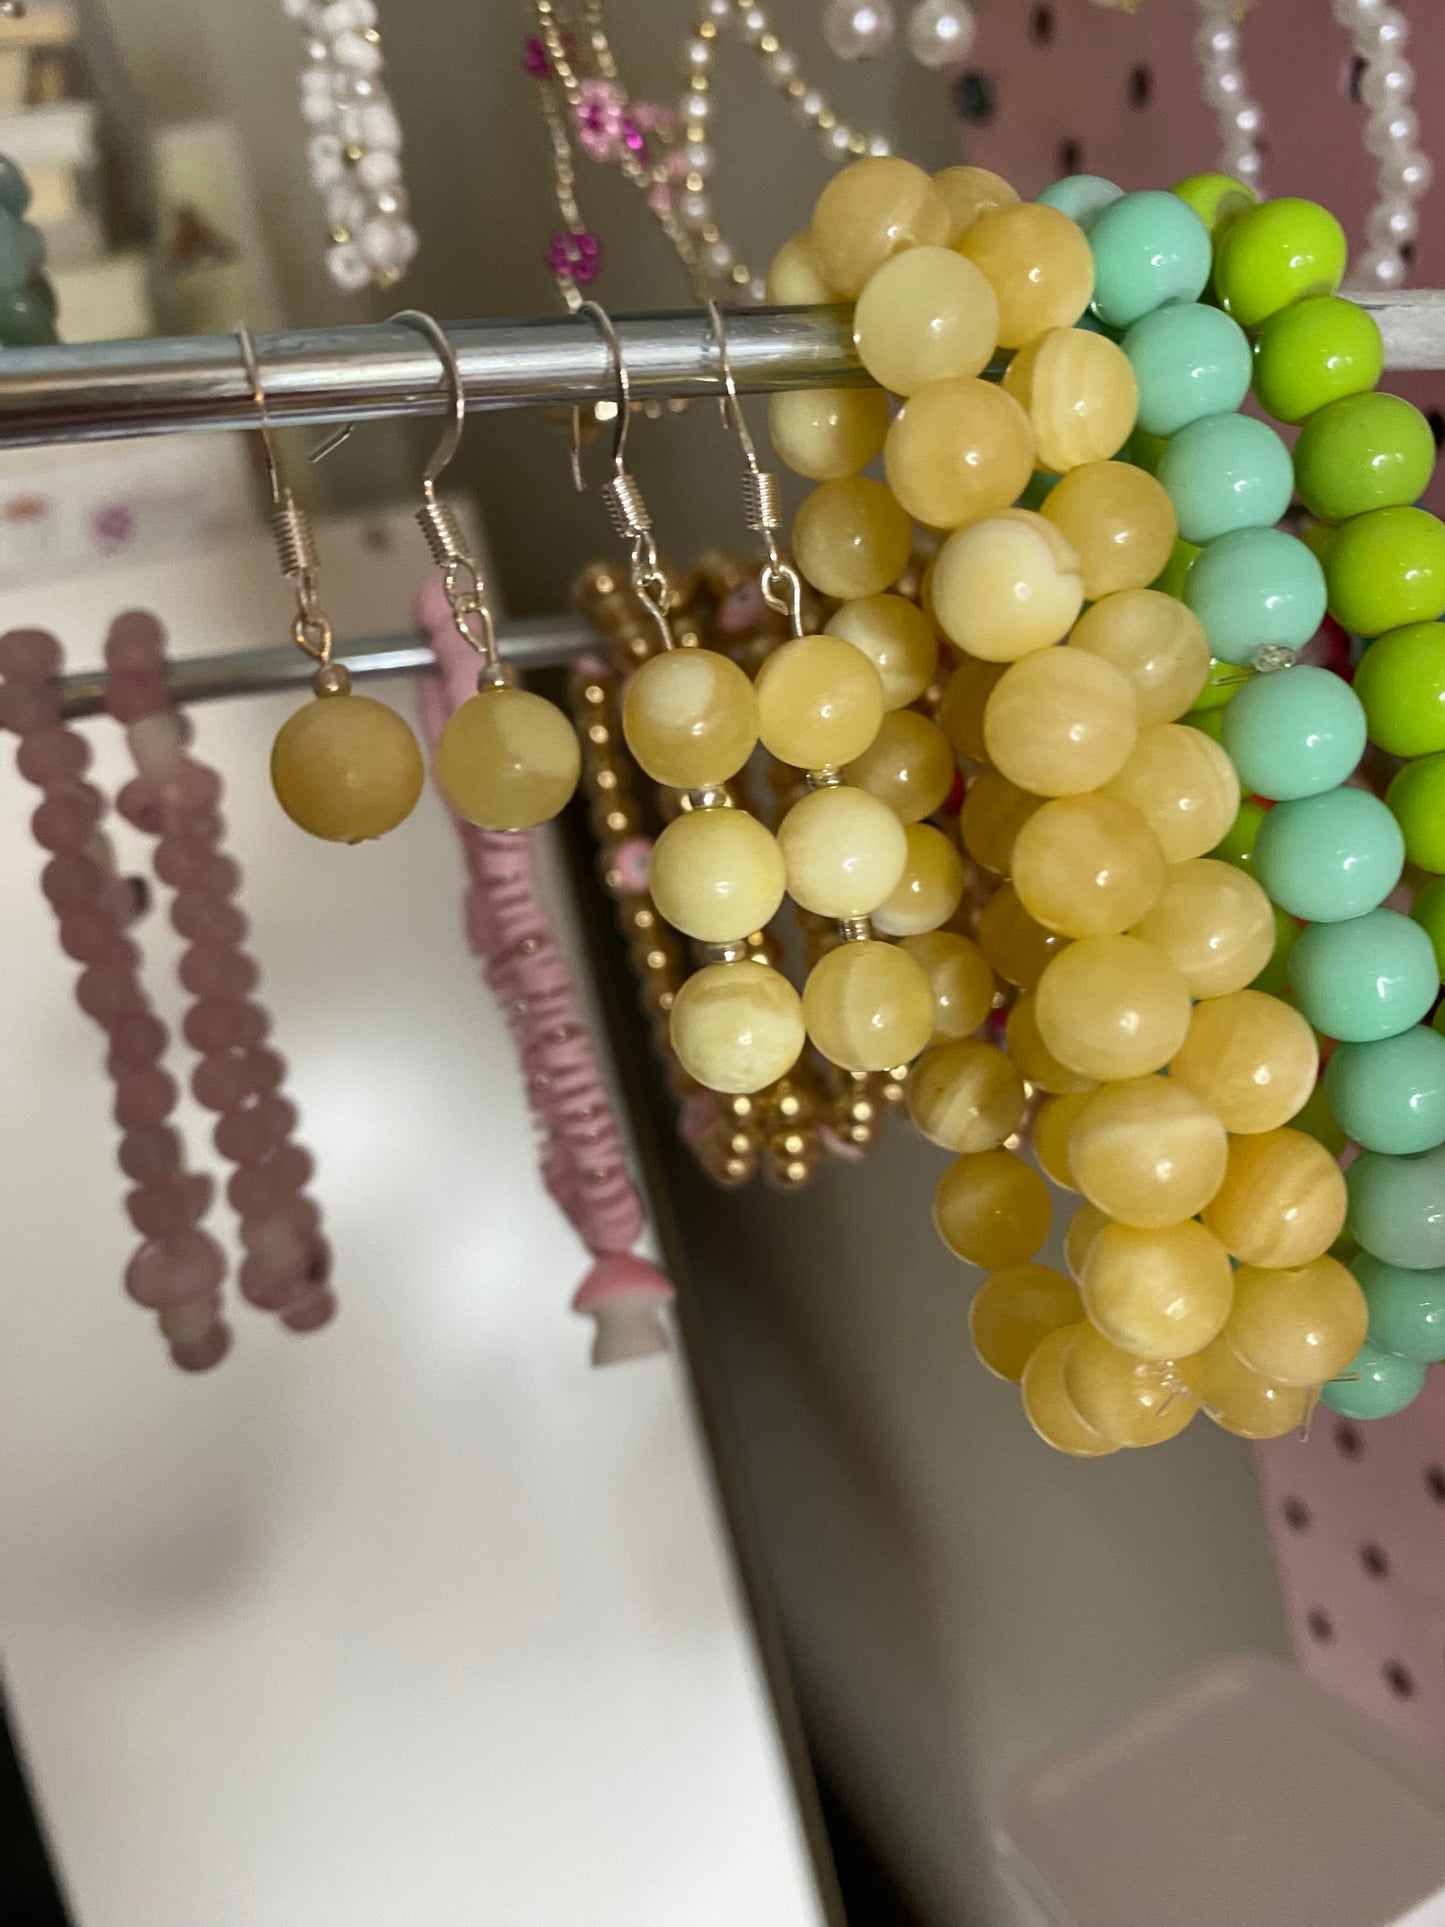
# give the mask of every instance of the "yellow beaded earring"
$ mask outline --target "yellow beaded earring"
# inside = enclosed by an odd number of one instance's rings
[[[408,724],[383,704],[351,693],[346,666],[332,662],[333,630],[317,599],[318,556],[309,517],[283,476],[252,337],[243,325],[237,333],[257,412],[274,507],[273,530],[281,571],[297,595],[292,640],[318,664],[312,685],[318,700],[292,715],[277,734],[271,757],[272,784],[283,810],[301,828],[325,840],[352,843],[373,839],[396,827],[410,812],[420,796],[425,774],[420,751]]]

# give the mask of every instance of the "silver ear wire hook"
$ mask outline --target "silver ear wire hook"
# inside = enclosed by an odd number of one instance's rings
[[[675,647],[668,611],[668,586],[660,567],[651,514],[637,481],[625,464],[631,412],[631,382],[622,347],[613,321],[601,304],[589,299],[580,304],[579,312],[585,312],[600,332],[611,359],[616,395],[617,416],[614,427],[610,474],[602,489],[616,533],[629,545],[631,585],[658,624],[666,648]],[[581,488],[579,415],[574,408],[573,463],[574,479]]]
[[[782,525],[780,492],[777,475],[761,468],[755,443],[742,408],[729,353],[723,312],[716,300],[708,300],[707,305],[724,391],[718,400],[724,426],[734,428],[743,449],[745,468],[742,487],[744,514],[748,527],[762,536],[767,558],[759,576],[761,591],[769,607],[788,617],[794,636],[802,635],[802,581],[795,567],[783,557],[776,534]]]
[[[318,555],[308,514],[296,498],[282,471],[278,441],[270,417],[253,338],[245,324],[238,324],[236,332],[257,415],[273,502],[272,531],[281,572],[294,588],[298,607],[292,630],[294,642],[329,672],[333,643],[332,627],[317,602]],[[345,674],[339,667],[330,673],[340,677]]]

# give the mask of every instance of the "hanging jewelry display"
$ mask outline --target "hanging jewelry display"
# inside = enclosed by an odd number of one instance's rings
[[[1368,110],[1364,133],[1364,146],[1377,163],[1377,200],[1366,222],[1367,251],[1355,265],[1350,284],[1364,289],[1400,287],[1406,279],[1407,254],[1419,231],[1417,204],[1428,190],[1433,172],[1430,161],[1418,148],[1419,120],[1410,104],[1416,78],[1405,52],[1410,27],[1404,13],[1380,0],[1331,0],[1335,18],[1350,32],[1356,64],[1355,92]]]

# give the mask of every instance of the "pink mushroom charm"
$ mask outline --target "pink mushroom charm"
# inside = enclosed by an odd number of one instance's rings
[[[667,1331],[659,1314],[675,1297],[674,1287],[653,1265],[629,1253],[602,1255],[572,1299],[572,1310],[593,1318],[596,1325],[591,1361],[595,1367],[654,1355],[668,1350]]]

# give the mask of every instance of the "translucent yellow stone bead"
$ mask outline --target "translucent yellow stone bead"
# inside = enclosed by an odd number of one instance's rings
[[[972,377],[961,376],[932,382],[912,395],[893,419],[884,447],[884,467],[890,489],[908,514],[936,529],[959,529],[1009,507],[1022,492],[1032,472],[1035,454],[1033,434],[1023,410],[1001,387]]]
[[[1121,672],[1099,657],[1067,648],[1038,651],[1012,664],[989,696],[984,719],[984,742],[993,767],[1025,791],[1052,797],[1081,794],[1108,782],[1126,765],[1137,736],[1137,704],[1131,685]]]
[[[817,482],[853,476],[880,454],[891,422],[886,396],[876,389],[849,389],[814,389],[773,395],[769,404],[769,433],[778,456],[792,471]]]
[[[1040,1175],[1017,1155],[1000,1149],[961,1156],[944,1171],[935,1193],[934,1221],[942,1241],[956,1255],[989,1271],[1021,1265],[1031,1259],[1048,1237],[1052,1212],[1047,1187]]]
[[[1318,1140],[1299,1130],[1282,1129],[1231,1138],[1225,1180],[1203,1214],[1203,1220],[1232,1254],[1246,1264],[1274,1269],[1303,1266],[1327,1252],[1343,1229],[1347,1202],[1345,1179],[1334,1157]]]
[[[1133,805],[1148,822],[1170,863],[1183,863],[1216,847],[1239,814],[1240,786],[1234,766],[1224,749],[1204,732],[1178,723],[1158,724],[1142,731],[1124,766],[1106,783],[1106,794]]]
[[[1166,1078],[1150,1076],[1103,1085],[1082,1109],[1070,1141],[1069,1160],[1080,1191],[1120,1225],[1150,1230],[1173,1226],[1196,1215],[1217,1193],[1225,1177],[1228,1143],[1224,1127],[1196,1094]],[[1177,1356],[1197,1347],[1175,1346],[1154,1355]]]
[[[934,1001],[933,1031],[935,1038],[951,1039],[968,1037],[979,1028],[991,1011],[996,985],[993,971],[975,942],[955,932],[937,931],[903,939],[900,947],[915,959],[928,977]]]
[[[1068,1153],[1068,1143],[1073,1126],[1090,1095],[1090,1089],[1047,1098],[1036,1114],[1032,1130],[1033,1147],[1040,1166],[1055,1184],[1070,1191],[1078,1191]]]
[[[729,943],[761,930],[780,908],[785,886],[784,862],[777,840],[764,825],[742,809],[722,808],[687,811],[665,827],[653,845],[647,886],[660,915],[677,930],[703,943]]]
[[[840,767],[862,754],[876,735],[884,714],[881,679],[870,661],[850,644],[824,633],[789,640],[770,654],[757,674],[756,690],[760,739],[767,750],[781,761],[806,770]]]
[[[1069,327],[1049,330],[1020,349],[1004,372],[1003,387],[1024,407],[1034,433],[1040,469],[1061,475],[1080,465],[1115,456],[1133,430],[1138,404],[1138,386],[1131,363],[1116,343],[1088,330]]]
[[[933,1024],[933,999],[927,976],[916,960],[894,944],[873,940],[845,942],[821,958],[809,975],[802,999],[807,1032],[819,1052],[830,1062],[850,1071],[880,1071],[909,1063],[928,1044]]]
[[[937,930],[953,916],[962,898],[965,882],[964,863],[956,847],[942,831],[925,823],[911,823],[906,828],[908,854],[903,876],[889,897],[873,913],[874,926],[883,934],[898,937],[914,936]]]
[[[909,248],[943,244],[951,226],[947,203],[926,173],[906,160],[890,156],[861,159],[842,169],[828,182],[815,205],[811,227],[813,247],[825,279],[844,296],[855,298],[884,261]]]
[[[688,647],[665,651],[641,665],[627,681],[623,709],[623,732],[634,761],[656,782],[679,789],[706,788],[724,784],[744,766],[758,742],[758,704],[749,677],[735,662],[714,650]]]
[[[930,621],[918,606],[897,594],[877,594],[841,604],[829,617],[829,633],[848,641],[872,661],[882,680],[884,709],[891,711],[914,702],[932,684],[938,668],[938,641]]]
[[[1032,1086],[1054,1095],[1072,1095],[1093,1092],[1097,1081],[1083,1076],[1059,1062],[1046,1047],[1038,1032],[1033,992],[1025,991],[1016,1000],[1009,1013],[1005,1028],[1008,1049],[1024,1079]]]
[[[1201,622],[1183,602],[1153,589],[1118,591],[1092,604],[1080,617],[1068,639],[1069,646],[1103,658],[1127,676],[1135,690],[1140,728],[1176,720],[1193,708],[1209,677],[1210,652]]]
[[[979,267],[994,288],[999,308],[999,344],[1007,349],[1020,347],[1048,329],[1074,326],[1094,293],[1093,260],[1084,232],[1059,211],[1038,203],[1016,203],[981,214],[957,240],[958,249]]]
[[[1034,989],[1049,961],[1066,947],[1067,939],[1040,926],[1022,906],[1012,885],[1006,883],[993,893],[981,914],[978,927],[978,945],[992,968],[1007,982],[1027,992]]]
[[[1235,1272],[1235,1306],[1225,1330],[1225,1339],[1241,1362],[1262,1377],[1288,1387],[1315,1388],[1345,1371],[1364,1342],[1369,1315],[1365,1297],[1353,1275],[1333,1257],[1321,1256],[1304,1265],[1282,1269],[1262,1269],[1246,1263]]]
[[[1019,196],[1009,183],[991,170],[971,165],[959,165],[944,169],[934,175],[934,184],[944,199],[950,217],[946,244],[952,247],[982,215],[997,208],[1018,203]]]
[[[1169,1067],[1171,1078],[1188,1085],[1217,1114],[1231,1135],[1274,1132],[1299,1112],[1315,1090],[1319,1066],[1318,1044],[1308,1023],[1296,1009],[1271,996],[1248,988],[1202,1001],[1193,1011],[1185,1040]]]
[[[1170,497],[1156,478],[1127,462],[1091,462],[1072,469],[1046,497],[1041,513],[1062,533],[1079,558],[1086,598],[1093,601],[1114,593],[1145,588],[1158,577],[1172,555],[1178,523]]]
[[[390,708],[370,698],[335,693],[307,703],[290,716],[276,735],[271,758],[271,779],[279,804],[291,820],[308,833],[326,840],[355,843],[375,838],[398,826],[414,808],[424,784],[424,768],[416,739],[406,722]],[[568,729],[574,750],[577,741]]]
[[[1186,1219],[1163,1227],[1141,1228],[1115,1223],[1103,1227],[1090,1246],[1080,1286],[1089,1321],[1112,1343],[1133,1357],[1160,1361],[1192,1355],[1219,1335],[1229,1314],[1233,1297],[1232,1267],[1223,1246],[1202,1225]]]
[[[1088,1459],[1106,1456],[1120,1449],[1084,1423],[1066,1390],[1063,1372],[1064,1360],[1081,1325],[1065,1325],[1040,1340],[1026,1364],[1020,1380],[1024,1412],[1034,1431],[1046,1444],[1069,1456]]]
[[[821,788],[803,796],[784,816],[777,831],[788,893],[802,909],[837,920],[869,916],[889,897],[903,875],[909,854],[904,828],[886,806],[860,789],[842,785]]]
[[[1050,1333],[1081,1321],[1082,1307],[1077,1288],[1057,1270],[1045,1265],[1026,1264],[989,1275],[974,1296],[969,1313],[970,1334],[975,1352],[985,1367],[1001,1378],[1018,1383],[1033,1352]]]
[[[802,503],[793,524],[793,548],[798,567],[809,582],[823,594],[845,600],[881,593],[890,587],[908,563],[912,537],[908,516],[883,484],[866,477],[856,476],[820,484]]]
[[[1134,806],[1101,793],[1055,798],[1041,806],[1020,828],[1012,853],[1012,879],[1024,908],[1044,927],[1074,938],[1117,935],[1137,923],[1157,899],[1167,870],[1157,837]]]
[[[572,797],[580,775],[580,751],[573,725],[557,706],[526,690],[505,686],[484,688],[450,716],[437,743],[434,759],[435,777],[456,813],[487,830],[524,830],[555,817]]]
[[[1076,1208],[1065,1232],[1064,1245],[1065,1260],[1071,1275],[1076,1282],[1080,1280],[1095,1238],[1110,1221],[1098,1208],[1086,1202]]]
[[[671,1045],[684,1071],[707,1089],[730,1094],[747,1094],[763,1089],[788,1072],[803,1050],[805,1039],[802,1005],[788,979],[763,962],[748,960],[706,966],[689,977],[677,990],[670,1016]]]
[[[1163,1443],[1185,1429],[1199,1408],[1199,1397],[1189,1380],[1188,1368],[1179,1361],[1161,1361],[1139,1358],[1123,1351],[1088,1323],[1078,1329],[1063,1358],[1063,1380],[1066,1392],[1085,1423],[1116,1446],[1141,1447]]]
[[[1285,1386],[1260,1376],[1241,1361],[1226,1336],[1222,1335],[1201,1351],[1192,1364],[1205,1414],[1219,1426],[1236,1436],[1258,1441],[1279,1438],[1301,1427],[1308,1413],[1309,1389]]]
[[[956,774],[952,748],[938,727],[917,711],[902,709],[886,713],[871,746],[846,766],[847,779],[885,803],[903,823],[913,823],[933,814],[950,795]]]
[[[997,771],[984,769],[967,788],[960,817],[960,832],[963,845],[975,862],[998,875],[1006,875],[1010,869],[1018,833],[1041,806],[1042,799],[1019,787]]]
[[[955,751],[975,763],[987,762],[987,754],[983,738],[983,719],[988,698],[1009,665],[964,656],[954,658],[958,665],[946,684],[938,718],[939,724]]]
[[[998,310],[992,287],[974,264],[948,247],[919,247],[893,257],[876,271],[858,298],[853,321],[854,342],[864,368],[882,388],[905,397],[934,382],[957,376],[977,376],[987,365],[997,346]]]
[[[1261,973],[1273,954],[1276,935],[1272,906],[1257,882],[1237,866],[1212,858],[1198,858],[1169,866],[1162,889],[1153,906],[1134,927],[1133,933],[1157,947],[1179,971],[1194,998],[1214,998],[1245,988]]]
[[[1085,938],[1066,947],[1045,969],[1035,993],[1036,1020],[1045,1045],[1058,1060],[1081,1074],[1106,1082],[1151,1074],[1176,1055],[1188,1029],[1191,1005],[1187,989],[1172,965],[1156,949],[1134,937],[1110,935]]]
[[[766,278],[766,299],[772,305],[815,305],[836,303],[840,292],[826,280],[809,231],[803,229],[786,240],[773,256]]]
[[[1048,521],[1031,511],[1012,509],[952,533],[936,557],[932,586],[935,615],[941,629],[958,648],[987,661],[1010,662],[1061,641],[1078,616],[1084,593],[1079,561],[1070,545]]]
[[[934,1046],[915,1063],[908,1079],[907,1104],[914,1125],[932,1142],[959,1154],[994,1149],[1019,1128],[1026,1102],[1022,1079],[1008,1057],[994,1046],[969,1038]]]

